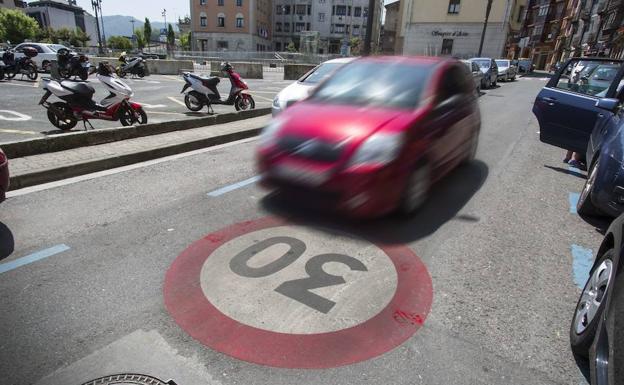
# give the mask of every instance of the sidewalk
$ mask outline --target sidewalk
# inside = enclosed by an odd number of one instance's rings
[[[262,127],[266,125],[270,119],[270,114],[259,117],[235,121],[230,123],[221,124],[137,138],[49,153],[10,159],[9,164],[11,180],[10,185],[10,190],[22,188],[67,178],[158,158],[247,138],[257,135]]]

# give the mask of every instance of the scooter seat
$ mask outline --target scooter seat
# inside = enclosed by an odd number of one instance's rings
[[[200,80],[205,86],[216,86],[220,81],[219,77],[209,77],[193,74],[191,72],[190,77]]]
[[[64,88],[82,96],[86,97],[91,98],[95,92],[95,89],[90,85],[85,83],[79,82],[67,81],[63,81],[59,84]]]

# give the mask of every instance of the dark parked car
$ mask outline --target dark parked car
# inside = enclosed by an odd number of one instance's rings
[[[624,258],[622,254],[624,250],[624,214],[611,224],[600,247],[586,284],[579,298],[572,321],[570,331],[571,348],[578,362],[585,369],[589,366],[589,382],[594,385],[612,385],[624,383],[624,277],[623,270]]]
[[[9,176],[8,159],[4,153],[0,148],[0,202],[5,201],[5,194],[8,190],[9,186]]]
[[[521,58],[516,61],[513,62],[518,66],[519,73],[530,73],[534,72],[535,68],[535,65],[534,65],[532,60],[527,58]]]
[[[477,64],[484,76],[482,86],[481,88],[485,88],[485,89],[497,86],[498,77],[499,73],[497,64],[495,60],[491,58],[471,58],[470,61]]]
[[[536,98],[533,109],[540,126],[540,141],[586,155],[589,176],[581,193],[577,208],[580,215],[604,215],[615,217],[624,212],[624,122],[621,108],[624,95],[622,91],[624,68],[620,60],[597,58],[577,58],[569,61],[561,72],[552,77]],[[592,74],[602,74],[594,79]],[[606,77],[612,80],[605,81]]]

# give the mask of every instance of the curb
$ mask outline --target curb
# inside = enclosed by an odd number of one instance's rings
[[[81,147],[101,144],[147,136],[220,124],[261,116],[271,113],[271,108],[261,108],[257,109],[216,115],[194,119],[180,120],[134,126],[100,129],[83,132],[78,132],[33,139],[0,143],[1,147],[9,159],[65,150]]]
[[[10,176],[10,191],[14,190],[82,175],[155,159],[227,143],[252,137],[258,135],[262,128],[255,128],[246,130],[197,140],[163,147],[151,149],[129,154],[77,163],[73,165],[47,169],[26,174]]]

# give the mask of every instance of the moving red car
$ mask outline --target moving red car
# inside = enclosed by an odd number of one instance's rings
[[[5,201],[5,194],[8,190],[9,186],[9,177],[8,160],[1,148],[0,151],[0,202]]]
[[[426,200],[430,186],[463,162],[472,160],[476,152],[480,127],[480,116],[474,82],[461,62],[451,59],[419,57],[369,57],[356,60],[344,66],[319,86],[309,98],[292,106],[265,127],[260,137],[257,158],[262,184],[269,187],[291,187],[315,191],[320,196],[329,196],[338,209],[346,211],[355,216],[379,216],[398,209],[409,215],[422,206]]]

